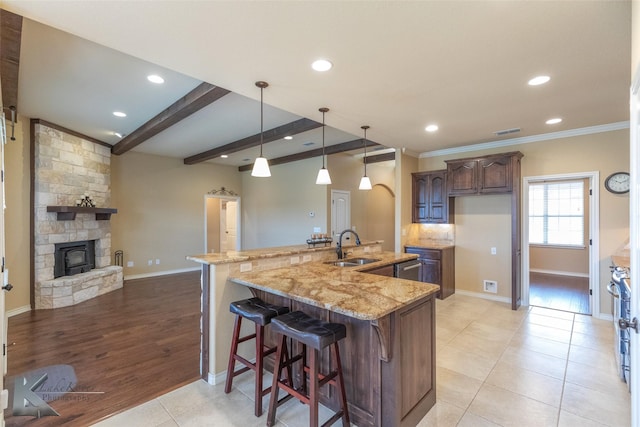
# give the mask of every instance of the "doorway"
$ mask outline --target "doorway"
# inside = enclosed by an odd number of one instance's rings
[[[531,305],[589,315],[600,312],[598,290],[599,266],[597,257],[598,251],[598,192],[599,172],[591,172],[528,177],[523,177],[523,278],[523,304]],[[558,198],[562,203],[567,204],[567,192],[573,191],[574,196],[582,190],[582,206],[573,205],[575,211],[582,209],[582,235],[580,239],[564,244],[558,244],[553,237],[553,218],[558,213],[553,211],[553,199],[559,190],[563,192]],[[564,223],[559,222],[561,230],[567,231],[568,226]],[[578,215],[570,220],[574,223],[580,223]],[[569,221],[565,217],[561,221]]]
[[[241,246],[240,217],[240,197],[232,196],[205,195],[205,253],[215,253],[240,250]]]

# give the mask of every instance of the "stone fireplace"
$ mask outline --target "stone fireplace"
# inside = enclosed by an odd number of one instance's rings
[[[59,129],[55,126],[40,120],[32,120],[32,135],[34,146],[34,285],[33,292],[35,309],[39,309],[69,306],[122,287],[123,283],[122,267],[111,265],[111,225],[108,216],[91,213],[79,212],[71,216],[62,216],[55,212],[48,212],[48,206],[76,207],[77,200],[89,195],[97,207],[105,208],[110,206],[110,149],[106,146]],[[56,259],[61,257],[66,266],[56,267]]]

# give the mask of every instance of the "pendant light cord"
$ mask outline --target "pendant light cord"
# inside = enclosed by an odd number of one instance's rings
[[[322,157],[323,163],[322,168],[325,169],[325,111],[322,111],[323,117],[322,137]]]
[[[366,138],[367,130],[368,126],[364,126],[362,127],[364,130],[364,176],[367,176],[367,160],[366,162],[367,156],[367,136]]]
[[[261,104],[260,102],[261,108],[261,121],[260,140],[260,157],[263,157],[263,89],[264,89],[261,85],[260,90],[261,88]]]

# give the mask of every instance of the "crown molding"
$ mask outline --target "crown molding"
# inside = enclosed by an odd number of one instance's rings
[[[571,137],[628,129],[630,125],[629,121],[624,121],[604,125],[600,125],[549,133],[489,142],[450,148],[420,153],[419,158],[424,158],[441,156],[489,149],[496,148],[500,148],[515,145],[539,142],[544,141]]]

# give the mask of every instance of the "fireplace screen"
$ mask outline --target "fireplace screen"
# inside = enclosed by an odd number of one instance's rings
[[[55,254],[54,277],[68,276],[89,271],[95,267],[95,241],[91,240],[89,241],[63,243],[55,245]]]

